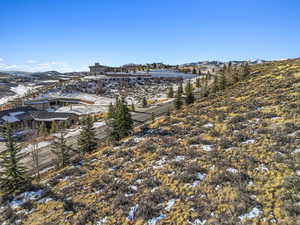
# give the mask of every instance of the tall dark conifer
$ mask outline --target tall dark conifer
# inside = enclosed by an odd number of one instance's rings
[[[81,130],[80,135],[78,139],[78,143],[79,149],[82,153],[86,152],[90,152],[96,149],[97,145],[97,141],[94,127],[93,126],[93,118],[89,115],[82,119],[81,124]]]
[[[181,96],[183,93],[183,84],[181,81],[178,86],[177,93],[180,93]]]
[[[178,89],[175,97],[174,104],[174,105],[177,110],[181,108],[183,104],[182,99],[182,91],[181,93],[179,89]]]
[[[173,87],[170,87],[168,91],[168,98],[173,98],[174,96],[174,94]]]
[[[11,193],[18,191],[23,190],[26,185],[30,182],[30,178],[27,174],[27,170],[20,161],[24,158],[24,154],[21,153],[21,149],[17,144],[13,137],[13,131],[10,125],[6,124],[4,128],[3,136],[6,140],[6,149],[0,153],[1,166],[0,179],[0,187],[1,191]]]
[[[113,112],[111,117],[107,119],[107,124],[111,129],[110,136],[113,141],[118,141],[127,136],[130,134],[133,128],[133,123],[132,118],[127,105],[125,101],[116,100],[116,104],[113,108]]]
[[[185,90],[186,96],[185,101],[187,105],[192,104],[194,102],[195,98],[193,92],[193,88],[191,83],[190,80],[189,80],[186,86]]]

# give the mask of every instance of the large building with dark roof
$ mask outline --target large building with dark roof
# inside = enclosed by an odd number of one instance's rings
[[[89,66],[91,74],[92,73],[102,73],[106,72],[108,67],[98,64],[100,63],[95,63],[95,65],[91,66]]]
[[[0,125],[4,125],[5,123],[9,123],[15,131],[19,131],[29,129],[37,129],[43,122],[49,130],[51,127],[54,122],[58,124],[63,123],[70,125],[78,123],[78,116],[72,113],[58,112],[50,112],[42,110],[39,110],[33,107],[29,106],[24,107],[20,107],[8,110],[0,111]]]

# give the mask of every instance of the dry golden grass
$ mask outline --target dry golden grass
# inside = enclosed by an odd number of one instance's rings
[[[53,199],[45,203],[34,203],[34,211],[23,217],[23,224],[108,224],[147,224],[151,218],[162,216],[155,225],[170,224],[204,224],[208,225],[219,224],[284,224],[288,225],[300,224],[300,195],[299,190],[300,179],[297,173],[300,171],[299,134],[300,136],[299,77],[294,72],[300,70],[300,59],[256,65],[250,69],[261,72],[248,79],[235,84],[224,91],[211,95],[192,105],[174,113],[169,117],[162,117],[149,126],[149,130],[144,133],[137,130],[134,136],[123,140],[120,146],[106,146],[82,159],[82,165],[67,168],[62,171],[52,171],[45,175],[45,182],[53,194],[46,195]],[[137,209],[132,218],[128,217],[131,209],[138,205]]]

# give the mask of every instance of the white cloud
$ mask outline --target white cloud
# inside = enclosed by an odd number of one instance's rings
[[[0,63],[0,70],[17,70],[29,72],[37,72],[54,71],[63,72],[82,71],[88,71],[88,67],[86,66],[78,66],[78,65],[75,67],[69,64],[68,62],[58,61],[41,62],[37,63],[37,61],[33,60],[27,60],[26,63],[22,64],[14,65],[10,65],[2,63]]]
[[[20,67],[20,65],[6,65],[6,67],[4,67],[6,70],[15,69]]]
[[[37,61],[35,60],[29,59],[31,60],[27,60],[26,63],[30,64],[37,63]]]
[[[3,58],[0,58],[0,62],[3,61]]]

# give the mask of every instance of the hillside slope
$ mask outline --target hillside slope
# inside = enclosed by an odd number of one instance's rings
[[[224,91],[203,99],[193,105],[173,113],[170,117],[163,117],[150,125],[150,129],[138,132],[134,136],[124,140],[119,147],[105,146],[76,164],[61,171],[51,171],[46,175],[41,187],[34,191],[9,201],[11,208],[10,220],[19,220],[19,224],[96,224],[100,225],[125,224],[181,224],[207,225],[212,224],[300,224],[300,116],[300,101],[299,97],[300,81],[300,59],[255,65],[250,68],[256,74],[244,81],[234,85]]]

